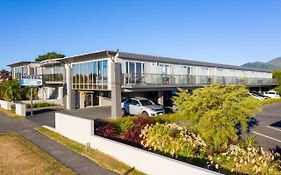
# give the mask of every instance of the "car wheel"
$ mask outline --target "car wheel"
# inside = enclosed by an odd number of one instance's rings
[[[127,113],[125,109],[123,107],[121,110],[122,116],[128,115],[127,114]]]
[[[145,110],[143,113],[142,111],[142,115],[147,116],[149,116],[147,112]]]

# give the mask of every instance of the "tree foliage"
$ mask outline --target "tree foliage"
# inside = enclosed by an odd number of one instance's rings
[[[260,103],[255,98],[248,96],[248,91],[243,85],[231,85],[225,86],[217,84],[213,84],[211,85],[196,89],[190,94],[183,90],[180,90],[177,95],[173,98],[174,102],[174,106],[177,111],[177,114],[182,116],[187,121],[188,125],[193,131],[198,133],[213,149],[219,149],[227,146],[230,141],[238,140],[238,129],[237,125],[241,125],[245,130],[247,127],[247,118],[253,115],[261,109]]]
[[[7,80],[9,81],[5,81],[1,84],[0,89],[1,98],[7,101],[14,101],[22,99],[23,95],[24,93],[25,95],[25,90],[22,88],[21,88],[18,80]]]
[[[65,55],[54,52],[47,52],[49,53],[43,55],[39,55],[35,60],[36,61],[51,60],[50,59],[62,58],[66,56]]]
[[[276,78],[277,81],[277,87],[274,89],[281,94],[281,70],[274,70],[272,73],[272,74],[275,80]]]
[[[0,98],[5,100],[8,101],[29,100],[30,98],[30,88],[25,88],[20,86],[20,84],[18,80],[6,80],[8,81],[4,81],[0,86]],[[33,88],[33,99],[37,99],[38,97],[38,88]]]

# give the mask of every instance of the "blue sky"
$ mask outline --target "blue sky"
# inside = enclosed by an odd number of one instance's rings
[[[275,0],[200,0],[130,0],[126,1],[108,0],[47,0],[0,0],[0,68],[6,68],[7,64],[23,60],[34,60],[39,54],[43,54],[49,51],[57,51],[68,56],[98,50],[110,49],[147,54],[221,63],[239,65],[251,61],[267,61],[273,58],[281,56],[281,0]]]

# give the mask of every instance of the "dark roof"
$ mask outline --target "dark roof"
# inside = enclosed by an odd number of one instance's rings
[[[145,61],[150,61],[167,63],[176,64],[182,64],[194,66],[201,66],[212,67],[221,68],[234,69],[250,71],[269,72],[270,74],[271,70],[252,68],[230,65],[214,63],[197,61],[191,60],[187,60],[175,58],[148,55],[131,53],[125,52],[119,52],[119,58],[128,59],[140,60]],[[100,51],[94,52],[78,55],[67,57],[62,58],[57,60],[61,62],[67,63],[76,62],[81,62],[93,59],[104,58],[108,57],[113,56],[118,53],[116,52],[118,51],[102,50],[104,51]]]
[[[124,52],[119,52],[119,58],[146,61],[150,61],[157,62],[175,64],[181,64],[186,65],[197,66],[214,67],[219,68],[234,69],[250,71],[269,72],[270,74],[271,70],[261,69],[255,68],[251,68],[239,66],[230,65],[214,63],[189,60],[174,58],[169,57],[155,56],[149,55],[139,54]],[[93,59],[105,58],[112,57],[116,54],[117,54],[117,51],[103,50],[102,51],[98,51],[94,52],[71,56],[62,58],[54,59],[52,60],[54,61],[58,61],[64,63],[80,62],[87,61]],[[22,61],[20,62],[8,65],[7,66],[13,67],[20,66],[32,63],[35,63],[33,62]]]
[[[254,71],[267,72],[271,72],[271,70],[259,69],[255,68],[251,68],[239,66],[230,65],[214,63],[197,61],[191,60],[187,60],[175,58],[166,57],[156,56],[147,55],[130,53],[122,52],[120,52],[119,55],[120,58],[128,58],[138,60],[149,61],[160,62],[176,64],[184,64],[194,66],[201,66],[212,67],[221,68],[234,69],[243,70]]]
[[[26,61],[19,61],[21,62],[17,62],[12,64],[10,64],[6,66],[12,67],[16,67],[23,66],[29,64],[34,63],[36,62]]]

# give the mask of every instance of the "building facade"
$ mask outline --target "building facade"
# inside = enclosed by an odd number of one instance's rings
[[[164,105],[171,105],[171,97],[175,92],[177,88],[192,89],[213,83],[226,84],[242,84],[246,86],[250,89],[263,90],[270,90],[275,84],[271,71],[259,69],[247,68],[236,66],[194,61],[130,53],[104,50],[96,52],[74,56],[40,62],[20,62],[9,65],[12,69],[13,78],[19,78],[21,74],[43,74],[44,85],[42,89],[48,89],[47,91],[57,92],[57,98],[61,98],[63,103],[67,109],[82,108],[89,106],[104,106],[113,105],[114,101],[121,101],[121,98],[136,96],[148,97],[154,101]],[[51,98],[48,94],[44,97],[44,92],[41,92],[41,98]],[[117,106],[121,102],[117,102]]]

